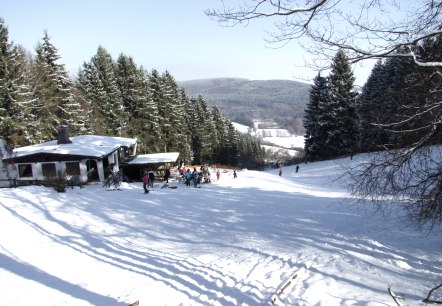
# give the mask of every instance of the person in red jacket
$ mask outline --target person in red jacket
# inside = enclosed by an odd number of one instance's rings
[[[147,169],[144,173],[143,178],[143,187],[145,195],[147,193],[149,193],[149,189],[148,191],[147,186],[149,181],[148,172]]]

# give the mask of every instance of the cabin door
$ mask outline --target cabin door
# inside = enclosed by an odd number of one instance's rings
[[[88,181],[99,181],[99,176],[98,172],[97,161],[95,160],[87,160],[86,163],[88,177]]]

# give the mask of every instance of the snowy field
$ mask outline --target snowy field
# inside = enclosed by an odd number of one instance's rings
[[[56,193],[53,189],[35,186],[0,190],[0,305],[127,305],[138,300],[141,305],[396,305],[386,291],[390,284],[397,295],[405,296],[404,305],[421,305],[429,290],[442,281],[442,235],[440,231],[425,235],[401,224],[396,220],[386,220],[363,209],[359,210],[346,197],[346,190],[334,180],[340,171],[334,162],[302,164],[298,174],[292,167],[284,167],[282,178],[276,172],[240,171],[236,180],[229,171],[222,173],[220,181],[195,188],[177,184],[177,189],[157,188],[147,195],[143,194],[141,183],[125,184],[121,191],[108,191],[99,185],[89,185],[82,189],[76,188],[65,193]]]
[[[234,122],[232,123],[236,130],[242,133],[250,133],[250,134],[261,138],[264,142],[269,143],[274,145],[262,145],[265,149],[274,153],[286,154],[293,157],[297,156],[299,154],[298,150],[294,150],[293,148],[304,148],[304,136],[298,136],[291,134],[285,129],[256,129],[251,132],[249,127]],[[264,136],[269,135],[271,136]]]

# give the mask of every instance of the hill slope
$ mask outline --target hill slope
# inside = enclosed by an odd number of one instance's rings
[[[214,78],[210,79],[193,80],[178,82],[179,86],[183,87],[188,95],[192,97],[202,95],[209,105],[214,106],[218,106],[222,113],[230,117],[232,121],[244,124],[249,125],[251,120],[272,121],[276,122],[280,127],[286,128],[292,132],[302,129],[302,120],[311,85],[305,83],[287,80],[253,80],[234,78]]]
[[[176,183],[177,189],[157,188],[145,196],[141,183],[123,184],[121,191],[108,191],[100,185],[88,185],[83,188],[68,189],[66,193],[58,193],[50,188],[31,186],[0,190],[0,267],[2,282],[0,293],[2,305],[63,305],[82,306],[91,305],[124,306],[139,299],[140,305],[271,305],[270,299],[281,300],[276,305],[340,305],[394,305],[387,291],[387,285],[391,284],[394,291],[406,298],[405,305],[417,305],[442,278],[441,231],[425,236],[393,219],[387,221],[378,215],[371,215],[369,208],[359,209],[347,197],[346,189],[335,179],[342,174],[336,161],[301,164],[300,172],[296,173],[294,167],[284,167],[282,177],[274,170],[265,172],[240,170],[237,179],[233,179],[231,171],[223,171],[219,181],[196,188]],[[352,160],[347,159],[340,162],[360,162],[359,155]],[[284,294],[277,296],[283,287]]]

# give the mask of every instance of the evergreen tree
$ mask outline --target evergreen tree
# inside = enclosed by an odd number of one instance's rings
[[[93,66],[90,62],[84,62],[82,68],[78,72],[75,86],[79,96],[84,99],[83,105],[85,106],[86,125],[86,129],[95,134],[105,134],[105,126],[104,117],[97,101],[101,95],[100,94],[104,94],[103,90],[100,86],[100,84],[97,70]]]
[[[115,64],[111,56],[104,47],[99,46],[96,55],[91,60],[89,64],[86,64],[82,67],[89,70],[84,73],[87,77],[88,81],[91,82],[90,89],[93,91],[88,93],[90,97],[94,109],[94,113],[100,117],[102,123],[102,127],[97,127],[98,130],[106,135],[115,136],[125,136],[127,119],[124,109],[123,102],[117,80]]]
[[[331,67],[331,72],[329,78],[330,84],[330,88],[332,115],[330,124],[331,128],[327,141],[328,149],[330,152],[330,157],[343,156],[341,155],[352,154],[356,152],[358,147],[359,123],[359,119],[356,112],[356,101],[357,93],[353,90],[355,78],[352,71],[347,57],[343,51],[339,50],[333,60]]]
[[[84,124],[84,134],[92,134],[96,133],[95,130],[95,123],[96,125],[95,117],[93,113],[93,108],[91,102],[91,100],[87,98],[88,95],[83,85],[87,87],[89,83],[86,81],[85,70],[79,70],[76,80],[74,81],[73,92],[74,100],[80,105],[83,110]]]
[[[145,103],[147,92],[143,92],[143,75],[139,73],[139,71],[135,63],[132,58],[121,53],[117,60],[116,67],[116,72],[117,82],[122,99],[123,108],[127,118],[127,122],[125,132],[126,137],[134,137],[139,133],[137,130],[138,128],[136,123],[142,115],[140,111],[143,111],[143,103]]]
[[[250,168],[250,167],[255,168],[263,166],[264,164],[265,149],[263,148],[258,140],[249,134],[243,134],[239,133],[238,136],[238,165],[243,167]]]
[[[55,138],[58,132],[59,126],[67,124],[73,133],[80,133],[84,132],[84,118],[82,115],[83,110],[79,104],[75,102],[72,92],[71,92],[73,85],[63,65],[58,63],[60,57],[56,48],[51,42],[47,32],[45,32],[42,43],[37,45],[34,72],[35,95],[40,101],[42,108],[40,111],[40,128],[43,140],[51,140]]]
[[[430,69],[421,69],[415,65],[411,59],[404,57],[393,57],[377,63],[363,88],[362,94],[358,100],[358,111],[362,121],[361,150],[366,151],[382,150],[386,148],[402,148],[418,142],[429,130],[421,127],[428,127],[428,122],[434,122],[435,107],[430,111],[424,110],[430,105],[433,98],[438,99],[431,94],[439,91],[431,89],[433,82],[427,79],[439,74],[432,73]],[[425,52],[431,50],[431,46],[425,46]]]
[[[218,107],[214,106],[211,111],[211,116],[214,127],[214,138],[212,138],[213,152],[213,159],[221,163],[226,152],[227,136],[227,128],[225,123],[225,119],[222,114]]]
[[[20,146],[21,145],[31,144],[35,139],[32,127],[35,125],[32,106],[34,102],[29,84],[29,71],[25,61],[24,52],[10,42],[9,43],[8,30],[4,23],[3,19],[0,18],[0,135],[2,135],[7,143]]]
[[[389,85],[389,81],[387,76],[384,62],[380,59],[373,68],[369,77],[363,87],[362,92],[358,99],[357,107],[359,116],[361,121],[360,146],[360,150],[363,152],[367,152],[380,150],[382,146],[388,143],[389,133],[382,129],[380,125],[385,118],[385,111],[384,107],[387,107],[386,102],[390,100],[388,87]]]
[[[162,99],[161,108],[163,115],[162,133],[165,139],[165,146],[168,151],[175,151],[181,146],[180,141],[185,138],[187,131],[184,127],[184,124],[181,117],[184,110],[183,97],[173,76],[167,71],[160,78],[161,83]]]
[[[194,112],[192,117],[193,135],[192,147],[194,152],[194,159],[198,163],[203,163],[212,162],[213,146],[212,139],[214,127],[210,112],[206,102],[200,94],[194,101]]]
[[[203,100],[202,96],[198,96],[198,98],[190,98],[190,107],[188,108],[189,114],[189,124],[191,136],[192,160],[196,163],[202,163],[203,157],[202,159],[202,154],[204,143],[204,139],[200,116],[201,112],[199,109],[200,105],[199,101]]]
[[[151,140],[148,146],[149,153],[154,153],[163,152],[166,145],[166,143],[163,137],[163,127],[162,129],[163,121],[164,110],[162,107],[163,93],[161,87],[161,77],[159,72],[154,68],[148,76],[148,81],[150,101],[155,105],[155,113],[152,114],[152,120],[148,129],[151,137],[150,138]]]
[[[226,119],[227,131],[226,153],[225,159],[226,163],[226,164],[233,165],[238,165],[239,159],[240,158],[239,153],[239,135],[232,123],[231,124],[230,120]]]
[[[389,99],[384,106],[384,111],[388,110],[389,117],[387,123],[382,126],[393,134],[388,145],[394,148],[400,148],[414,145],[426,137],[434,128],[434,123],[438,122],[436,110],[441,108],[434,108],[438,100],[437,96],[440,91],[436,89],[440,84],[436,85],[431,81],[432,75],[439,75],[439,77],[435,78],[436,83],[440,81],[440,69],[433,69],[429,68],[425,69],[415,65],[413,59],[406,57],[397,57],[386,60],[386,67],[391,71],[390,76],[391,77],[388,88],[389,94]],[[435,49],[441,49],[439,44]],[[423,61],[429,61],[424,56]],[[431,49],[428,45],[427,51]],[[407,52],[402,50],[400,53]]]
[[[134,132],[134,137],[138,138],[138,152],[143,153],[150,153],[159,152],[154,149],[156,140],[158,136],[158,114],[157,105],[152,98],[149,85],[149,76],[147,71],[143,67],[139,67],[137,72],[140,83],[140,90],[139,94],[140,100],[140,105],[137,111],[136,119],[132,120],[132,124]]]
[[[304,121],[305,135],[305,159],[312,161],[322,159],[328,156],[327,138],[328,136],[330,127],[328,125],[331,119],[329,111],[330,111],[331,100],[330,93],[330,87],[327,79],[319,74],[315,78],[310,92],[310,96],[305,113]]]
[[[176,136],[175,145],[176,151],[180,152],[181,158],[185,159],[189,159],[191,155],[190,137],[189,136],[190,130],[188,126],[189,122],[189,117],[186,111],[187,106],[189,102],[189,99],[185,92],[183,88],[179,88],[177,100],[174,108],[175,110],[174,114],[176,117]]]

